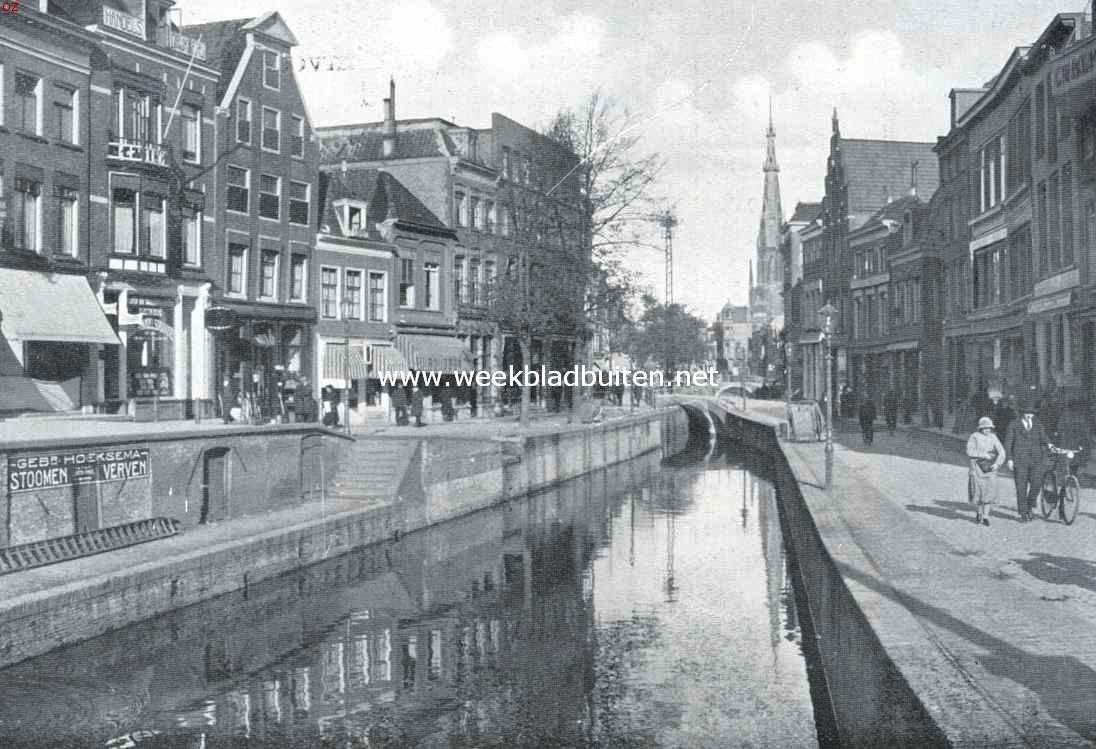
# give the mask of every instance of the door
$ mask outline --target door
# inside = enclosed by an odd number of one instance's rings
[[[229,448],[213,448],[205,452],[203,456],[203,486],[201,512],[199,522],[203,524],[222,520],[228,518],[229,462]]]

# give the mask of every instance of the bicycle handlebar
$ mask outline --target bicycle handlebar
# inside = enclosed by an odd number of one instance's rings
[[[1079,452],[1083,449],[1079,447],[1074,449],[1070,449],[1062,448],[1058,447],[1052,443],[1048,443],[1048,449],[1051,454],[1064,454],[1075,453]]]

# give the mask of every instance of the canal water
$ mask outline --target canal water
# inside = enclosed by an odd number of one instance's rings
[[[393,541],[349,554],[230,595],[114,632],[0,671],[0,746],[7,747],[559,747],[808,747],[826,743],[826,728],[816,729],[815,705],[825,712],[825,697],[812,687],[773,485],[739,457],[720,450],[662,464],[655,454]]]

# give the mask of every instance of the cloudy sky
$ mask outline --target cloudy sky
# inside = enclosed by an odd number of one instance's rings
[[[503,3],[474,0],[297,0],[278,8],[301,42],[295,54],[312,117],[320,125],[380,119],[389,74],[397,80],[397,117],[443,116],[469,126],[486,127],[493,110],[539,128],[561,107],[576,106],[595,89],[613,98],[641,121],[642,148],[660,153],[668,163],[659,189],[682,221],[675,234],[675,298],[703,317],[711,317],[727,299],[743,304],[759,218],[768,98],[772,94],[784,212],[789,215],[796,202],[820,199],[833,107],[837,107],[844,136],[932,141],[947,129],[947,92],[951,87],[980,85],[995,74],[1014,46],[1031,44],[1057,12],[1082,10],[1084,2],[1063,6],[1051,0],[950,0],[882,3],[863,0],[598,0],[513,0]],[[277,6],[270,0],[180,0],[184,24],[255,15]],[[637,250],[631,260],[662,296],[662,256]]]

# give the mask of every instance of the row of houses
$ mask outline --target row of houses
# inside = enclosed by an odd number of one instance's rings
[[[308,375],[315,390],[330,384],[356,419],[385,404],[376,374],[410,368],[460,370],[522,361],[490,314],[487,291],[496,277],[530,254],[550,264],[553,239],[530,228],[552,220],[568,229],[577,252],[581,226],[574,154],[532,130],[497,113],[485,129],[461,127],[442,119],[396,120],[393,82],[383,122],[316,128],[295,77],[290,55],[297,40],[277,11],[253,18],[181,26],[172,0],[38,0],[5,15],[0,36],[0,411],[154,408],[163,416],[198,416],[242,395],[262,419],[280,414],[287,390]],[[578,336],[573,333],[533,342],[532,359],[572,356]]]
[[[1093,401],[1096,382],[1096,181],[1096,75],[1092,63],[1096,44],[1090,12],[1058,13],[1031,45],[1014,48],[998,73],[981,87],[952,89],[948,132],[930,144],[843,138],[835,111],[822,202],[799,204],[783,232],[785,339],[791,385],[811,399],[824,397],[827,329],[833,393],[846,383],[860,396],[879,400],[890,387],[900,394],[908,417],[939,426],[964,403],[1034,391],[1048,402]],[[833,311],[827,320],[821,312],[828,304]]]

